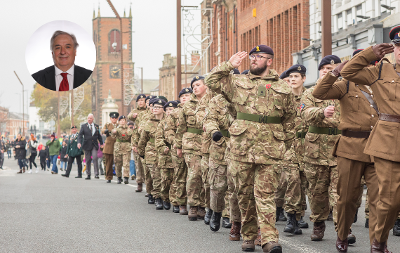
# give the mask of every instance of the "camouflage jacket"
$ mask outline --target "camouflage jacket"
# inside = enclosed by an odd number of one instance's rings
[[[138,118],[139,114],[144,111],[146,111],[146,107],[139,107],[131,111],[127,117],[128,119],[129,120],[135,123]],[[135,119],[133,116],[134,113],[137,113],[138,114]]]
[[[262,123],[248,120],[236,119],[229,129],[230,135],[230,148],[231,158],[238,161],[260,164],[272,164],[281,163],[285,153],[294,136],[294,119],[296,115],[296,111],[291,90],[287,83],[279,79],[279,76],[275,70],[270,70],[269,75],[262,77],[254,75],[250,73],[245,75],[234,75],[230,73],[233,68],[231,63],[228,61],[222,63],[213,69],[206,79],[206,83],[208,87],[216,92],[220,89],[222,93],[233,106],[237,113],[242,113],[280,118],[281,123],[274,124],[268,123]]]
[[[200,102],[194,94],[191,94],[191,99],[183,105],[182,109],[179,112],[178,122],[178,127],[176,133],[175,144],[177,149],[183,149],[183,153],[190,153],[198,155],[202,155],[201,149],[202,147],[202,134],[188,132],[188,130],[193,129],[198,131],[202,131],[202,121],[204,117],[204,113],[200,113],[202,117],[197,113]]]
[[[204,121],[206,116],[209,112],[208,108],[210,100],[213,98],[214,93],[210,90],[209,89],[205,95],[204,95],[200,101],[199,106],[197,109],[196,117],[201,123],[201,128],[199,129],[203,129]],[[201,150],[202,154],[208,154],[209,150],[212,140],[211,136],[205,132],[203,132],[202,135],[202,145]]]
[[[208,111],[208,113],[205,119],[204,126],[206,130],[206,134],[211,138],[215,132],[220,131],[228,132],[229,128],[235,119],[236,113],[230,103],[226,100],[221,93],[210,100]],[[215,163],[223,165],[227,165],[226,157],[225,156],[227,147],[229,144],[229,137],[225,136],[218,141],[219,142],[212,141],[209,151],[210,151],[210,157]]]
[[[119,125],[118,127],[113,129],[111,132],[111,137],[115,138],[116,140],[115,144],[114,145],[114,154],[129,154],[132,150],[132,143],[131,145],[133,135],[133,131],[126,125]]]
[[[166,117],[160,121],[157,127],[156,133],[155,136],[155,146],[158,152],[158,166],[160,166],[160,168],[172,168],[174,167],[172,161],[171,150],[171,146],[166,140],[165,130],[166,126]],[[169,150],[167,154],[164,154],[164,151],[168,146]]]
[[[137,147],[140,137],[141,133],[141,129],[143,129],[144,125],[152,115],[152,114],[149,109],[148,111],[147,109],[142,111],[138,114],[138,115],[135,122],[134,133],[133,145]]]
[[[310,126],[328,128],[336,128],[339,126],[340,108],[339,100],[336,99],[332,100],[322,100],[315,98],[312,94],[314,87],[304,91],[301,101],[302,106],[301,115],[305,122]],[[305,146],[304,161],[312,164],[333,166],[337,165],[336,159],[332,154],[336,142],[340,135],[333,135],[313,133],[308,132],[305,137]],[[332,118],[325,118],[324,113],[324,109],[329,106],[335,106],[335,112]]]
[[[155,136],[158,124],[160,123],[160,120],[156,119],[154,115],[151,115],[150,119],[145,123],[141,131],[140,132],[140,138],[138,144],[138,152],[140,156],[145,156],[145,160],[146,164],[157,164],[158,157],[158,153],[156,148],[155,145]]]
[[[179,123],[178,124],[179,112],[182,110],[183,104],[178,104],[178,108],[176,108],[171,112],[169,116],[166,117],[164,132],[165,140],[167,143],[171,145],[172,151],[172,155],[176,155],[176,149],[174,148],[175,142],[176,133]]]

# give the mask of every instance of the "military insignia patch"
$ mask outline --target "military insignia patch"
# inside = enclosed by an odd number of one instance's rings
[[[161,103],[161,100],[159,100],[158,103]]]
[[[143,98],[143,95],[141,95],[140,98]]]
[[[190,91],[186,88],[185,91],[188,92]]]
[[[304,102],[303,104],[300,104],[298,108],[300,111],[305,107],[305,106]]]
[[[269,84],[266,84],[266,89],[269,89],[271,86],[270,82]]]
[[[335,64],[334,60],[331,60],[330,64],[333,64],[331,65]]]
[[[171,102],[169,105],[171,108],[173,106]]]
[[[256,49],[257,52],[260,52],[259,46],[257,46]]]
[[[297,70],[300,71],[301,71],[301,66],[298,66]]]
[[[197,81],[199,78],[199,76],[196,76]]]

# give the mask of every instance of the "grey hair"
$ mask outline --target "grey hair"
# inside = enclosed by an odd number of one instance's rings
[[[76,38],[74,34],[65,32],[60,30],[58,30],[54,32],[51,38],[50,43],[50,47],[51,51],[53,51],[54,43],[56,37],[60,35],[68,35],[72,38],[74,45],[74,47],[76,50],[79,45]]]
[[[91,112],[90,115],[89,113],[87,117],[92,116],[94,120],[94,116]]]

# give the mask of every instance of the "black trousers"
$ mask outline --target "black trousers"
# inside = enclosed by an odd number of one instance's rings
[[[32,163],[35,167],[36,169],[37,167],[37,166],[35,162],[35,159],[37,155],[35,152],[35,154],[31,154],[30,158],[29,159],[29,165],[31,170],[32,168]]]
[[[79,155],[75,157],[70,157],[69,155],[68,159],[68,163],[67,170],[65,174],[66,174],[68,177],[72,168],[72,164],[75,158],[76,158],[76,160],[78,167],[78,176],[82,176],[82,166],[81,155]]]

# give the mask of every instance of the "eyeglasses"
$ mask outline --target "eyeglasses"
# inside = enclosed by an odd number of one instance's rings
[[[153,109],[163,109],[163,107],[157,106],[153,106]]]
[[[256,54],[254,55],[249,55],[249,59],[252,60],[259,60],[263,58],[268,59],[272,59],[267,57],[266,57]]]

